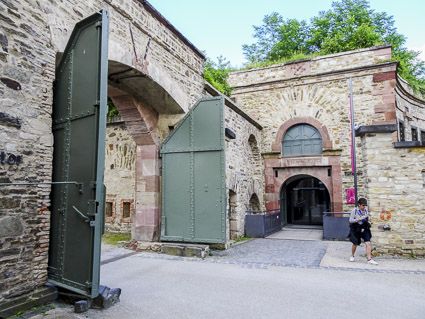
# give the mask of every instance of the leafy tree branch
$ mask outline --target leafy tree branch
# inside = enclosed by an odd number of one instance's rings
[[[320,12],[308,22],[304,20],[300,21],[296,19],[284,19],[279,13],[275,12],[265,16],[261,26],[254,26],[254,36],[256,43],[243,45],[243,52],[249,63],[246,67],[258,66],[284,62],[297,59],[336,53],[370,47],[383,44],[391,44],[393,49],[393,60],[400,61],[398,73],[416,89],[425,89],[425,62],[419,59],[420,52],[406,49],[406,37],[398,32],[393,17],[384,12],[376,12],[370,8],[368,0],[342,0],[333,2],[330,10]]]

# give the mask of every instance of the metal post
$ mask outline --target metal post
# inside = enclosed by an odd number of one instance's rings
[[[351,140],[352,146],[352,150],[351,148],[352,156],[352,172],[354,176],[354,180],[355,198],[355,203],[356,205],[358,200],[357,185],[357,178],[356,159],[355,138],[354,117],[354,111],[353,96],[352,83],[352,79],[350,76],[350,106],[351,120],[352,142]]]

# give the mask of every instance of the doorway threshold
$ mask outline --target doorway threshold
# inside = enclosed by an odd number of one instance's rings
[[[292,227],[285,226],[282,230],[272,234],[266,237],[268,239],[294,240],[311,241],[323,241],[323,227],[315,225],[313,229],[312,226],[306,227],[308,225],[293,225],[296,226],[305,226],[302,228],[296,227]]]
[[[290,225],[283,226],[282,229],[286,228],[291,229],[314,229],[323,230],[323,225],[306,225],[292,224],[288,224]]]

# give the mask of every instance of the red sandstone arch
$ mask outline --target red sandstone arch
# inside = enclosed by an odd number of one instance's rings
[[[178,104],[162,85],[149,76],[119,63],[110,61],[108,95],[120,113],[128,131],[132,136],[136,144],[136,150],[135,211],[132,220],[132,240],[141,241],[155,241],[159,239],[160,231],[161,198],[160,193],[160,161],[159,157],[160,137],[158,128],[159,114],[174,114],[183,113],[185,108]]]
[[[317,179],[323,183],[326,188],[328,192],[330,197],[331,203],[333,202],[333,195],[334,195],[332,191],[333,189],[332,184],[332,180],[326,176],[324,176],[316,171],[312,171],[307,174],[303,173],[304,174],[298,174],[294,173],[293,175],[285,175],[284,178],[285,178],[281,183],[279,189],[278,187],[279,195],[281,192],[283,187],[284,187],[288,180],[297,176],[301,176],[312,177]]]
[[[322,139],[323,150],[327,150],[332,149],[332,142],[330,139],[326,126],[316,119],[312,117],[296,117],[290,119],[280,126],[276,135],[275,141],[272,145],[272,152],[282,152],[282,141],[284,136],[288,129],[295,125],[300,124],[308,124],[314,127],[318,130],[321,135]]]
[[[159,239],[160,225],[160,163],[159,154],[158,113],[151,107],[132,94],[113,87],[109,85],[108,92],[109,96],[120,113],[121,117],[124,121],[127,129],[136,143],[136,178],[135,185],[136,189],[135,208],[134,218],[132,220],[132,240],[149,241],[154,241]]]

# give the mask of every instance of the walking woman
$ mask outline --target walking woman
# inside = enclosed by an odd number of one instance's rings
[[[353,263],[355,259],[354,256],[357,248],[361,243],[361,239],[363,239],[366,245],[367,262],[372,265],[378,265],[378,263],[371,258],[371,242],[370,242],[372,235],[370,230],[369,215],[367,209],[367,200],[364,198],[360,198],[358,201],[358,206],[351,212],[349,220],[350,224],[350,234],[349,236],[352,243],[352,252],[351,256],[349,260]]]

